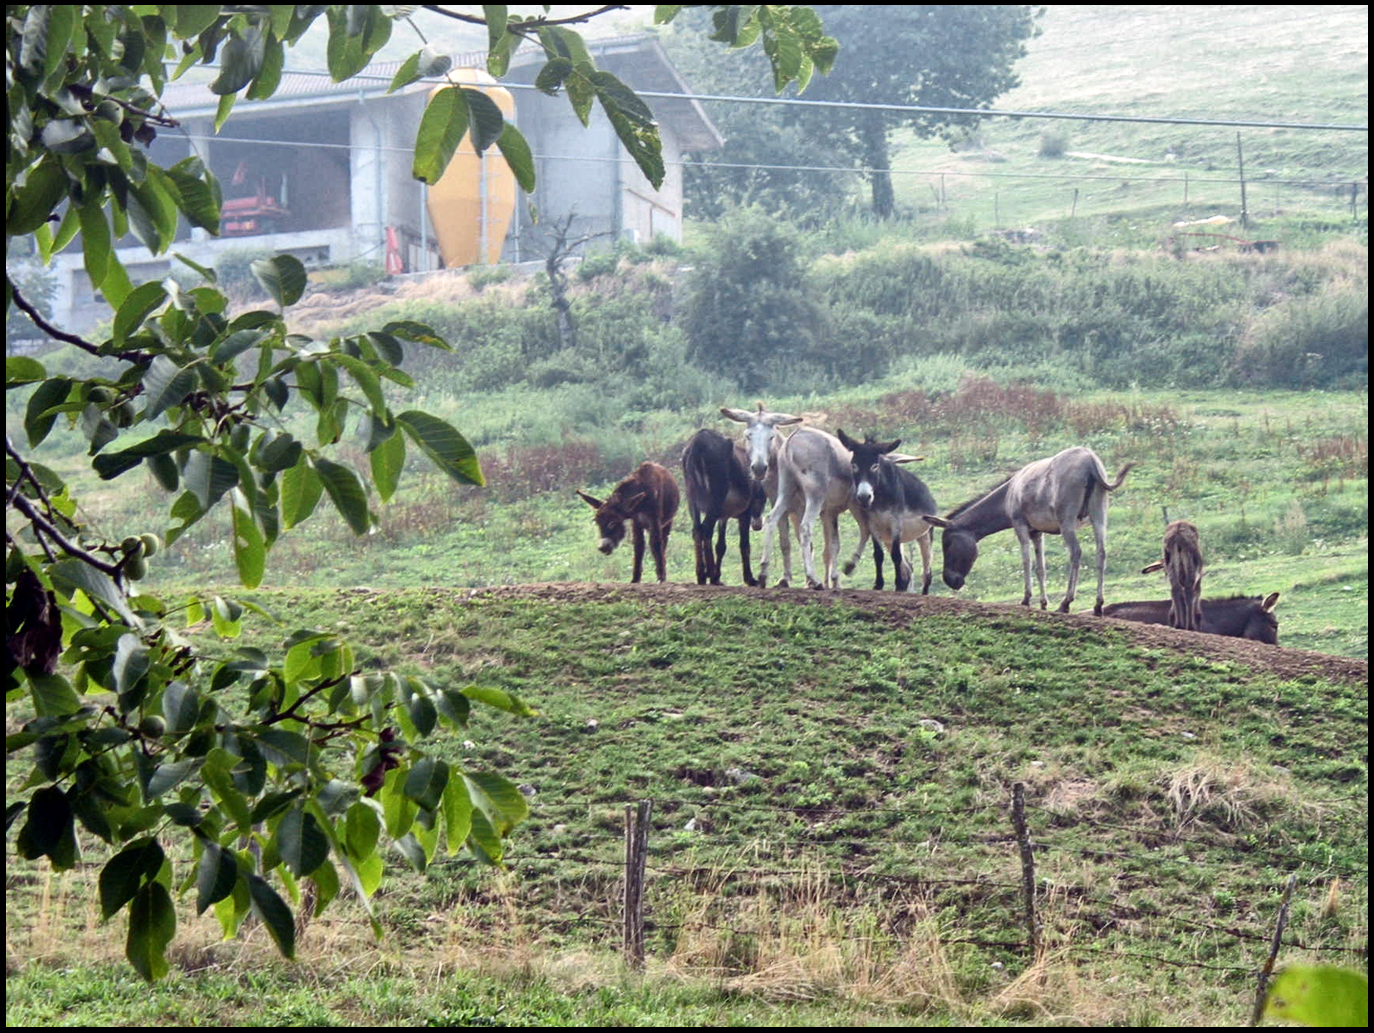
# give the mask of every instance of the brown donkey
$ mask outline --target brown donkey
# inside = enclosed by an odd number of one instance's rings
[[[647,530],[659,582],[666,582],[666,547],[679,501],[679,490],[670,472],[658,463],[644,462],[617,486],[604,502],[580,490],[576,493],[595,510],[595,519],[601,535],[598,549],[608,556],[624,538],[624,522],[632,521],[634,544],[632,583],[641,582],[645,535]]]

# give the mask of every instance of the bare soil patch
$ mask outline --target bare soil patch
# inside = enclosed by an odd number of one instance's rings
[[[701,586],[693,584],[625,584],[572,582],[535,584],[456,590],[467,597],[526,598],[574,602],[613,602],[633,599],[652,604],[666,605],[733,594],[767,600],[770,604],[827,605],[839,602],[859,608],[896,626],[908,626],[925,616],[954,613],[993,619],[1013,616],[1123,632],[1145,649],[1170,650],[1219,662],[1235,662],[1261,673],[1287,680],[1315,678],[1344,683],[1368,684],[1368,661],[1220,636],[1075,613],[1065,614],[937,596],[922,596],[862,590],[818,591],[790,588],[757,589],[740,586]]]

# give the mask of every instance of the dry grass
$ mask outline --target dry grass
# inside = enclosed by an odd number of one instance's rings
[[[1287,778],[1271,769],[1267,772],[1251,761],[1204,757],[1162,774],[1159,783],[1172,810],[1175,825],[1180,830],[1196,825],[1206,825],[1225,832],[1245,831],[1282,814],[1308,809],[1313,805],[1303,803]]]

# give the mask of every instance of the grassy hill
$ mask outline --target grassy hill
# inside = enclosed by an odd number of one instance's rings
[[[1049,5],[1042,22],[1044,30],[1018,68],[1023,84],[992,105],[1004,110],[1315,123],[1368,124],[1368,10],[1356,5],[1315,6],[1161,5],[1139,6]],[[993,119],[975,132],[968,146],[952,154],[943,142],[908,140],[900,146],[893,167],[921,172],[896,178],[900,199],[926,209],[943,178],[947,209],[983,228],[1032,226],[1077,215],[1149,219],[1137,232],[1163,235],[1172,220],[1220,214],[1239,217],[1235,128],[1037,120]],[[1359,182],[1359,211],[1367,212],[1368,133],[1282,129],[1240,129],[1251,215],[1260,226],[1300,211],[1335,222],[1349,217],[1350,183]]]

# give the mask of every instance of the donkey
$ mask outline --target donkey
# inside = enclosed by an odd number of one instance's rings
[[[689,440],[682,457],[685,489],[692,521],[697,584],[721,584],[721,564],[726,548],[727,522],[733,518],[738,518],[740,550],[745,584],[752,586],[757,583],[750,565],[749,530],[761,530],[766,497],[764,483],[751,477],[747,453],[743,445],[733,442],[715,430],[702,428]],[[711,539],[718,526],[717,539],[713,553]]]
[[[1107,493],[1119,488],[1134,463],[1127,463],[1119,472],[1115,482],[1109,482],[1101,459],[1087,447],[1071,447],[1049,458],[1032,462],[982,496],[961,505],[944,518],[929,517],[928,522],[943,528],[944,580],[951,589],[960,590],[978,554],[977,541],[990,534],[1012,527],[1020,540],[1025,591],[1021,605],[1031,605],[1030,546],[1034,545],[1041,609],[1047,608],[1042,534],[1062,534],[1069,549],[1068,589],[1057,610],[1067,613],[1076,595],[1081,555],[1076,528],[1086,519],[1091,521],[1096,545],[1097,592],[1094,613],[1101,616],[1106,555],[1105,545]]]
[[[598,549],[608,556],[624,538],[624,525],[627,520],[632,522],[634,546],[632,583],[640,583],[646,530],[660,583],[666,581],[666,547],[679,501],[679,490],[671,474],[658,463],[644,462],[618,485],[604,502],[580,490],[576,493],[595,510],[594,518],[601,535]]]
[[[1280,595],[1275,592],[1266,597],[1248,597],[1239,595],[1223,599],[1203,599],[1200,604],[1201,618],[1197,631],[1207,633],[1248,639],[1278,646],[1278,621],[1273,612]],[[1101,616],[1152,624],[1170,625],[1171,601],[1139,601],[1116,603],[1105,607]]]
[[[803,417],[768,411],[760,400],[755,412],[725,407],[719,410],[726,418],[745,424],[744,439],[748,467],[754,479],[762,484],[768,503],[776,501],[778,487],[778,455],[785,439],[778,429],[802,422]],[[791,550],[787,527],[781,529],[780,543],[783,557],[784,579],[778,583],[784,587],[791,579]],[[797,515],[793,514],[792,521],[794,529],[800,539],[800,527]]]
[[[825,587],[838,588],[839,514],[854,505],[850,454],[835,436],[813,427],[801,427],[783,444],[778,455],[778,482],[777,497],[765,523],[763,559],[759,571],[759,586],[766,586],[773,535],[789,514],[796,520],[808,587],[818,589]],[[822,524],[824,539],[824,581],[817,580],[814,561],[813,536],[818,517]]]
[[[876,572],[874,590],[883,588],[883,548],[890,548],[897,591],[907,591],[911,578],[911,565],[902,554],[901,543],[915,539],[920,549],[923,562],[922,594],[928,594],[931,581],[931,524],[925,519],[938,511],[929,489],[921,480],[899,466],[893,454],[901,442],[878,443],[869,435],[862,444],[850,438],[840,429],[836,436],[852,456],[851,464],[861,537],[853,556],[843,567],[845,575],[851,574],[871,535]]]
[[[1199,630],[1202,618],[1200,594],[1203,564],[1197,527],[1189,522],[1180,520],[1170,523],[1166,528],[1163,540],[1163,559],[1147,565],[1141,572],[1145,574],[1165,568],[1170,585],[1171,599],[1169,623],[1172,627],[1194,631]]]

